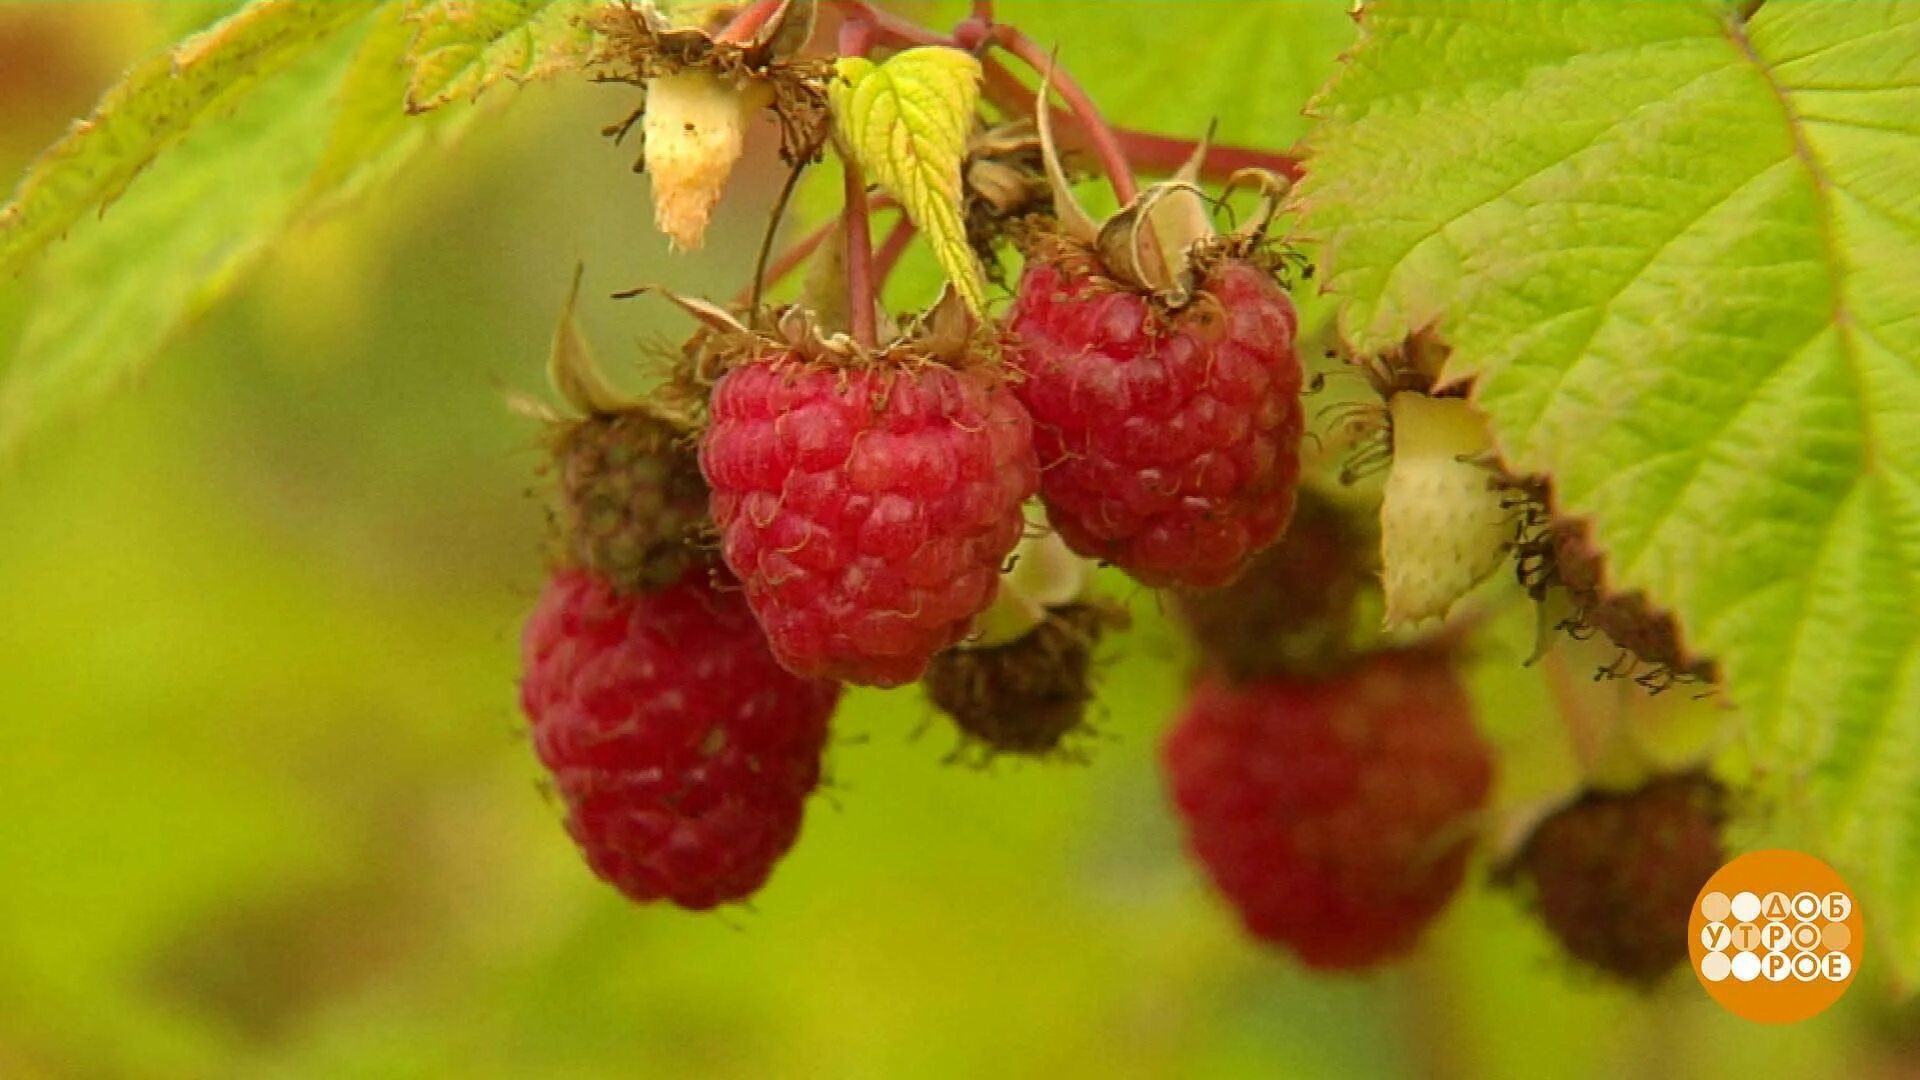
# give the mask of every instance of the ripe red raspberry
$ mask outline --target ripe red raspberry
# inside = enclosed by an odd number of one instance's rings
[[[747,597],[782,664],[795,673],[881,686],[917,680],[934,654],[964,638],[972,619],[994,601],[1001,565],[1024,529],[1020,505],[1038,485],[1029,418],[1016,400],[984,374],[918,360],[891,366],[831,367],[779,349],[731,371],[715,387],[701,458],[727,563],[746,585]]]
[[[1489,751],[1472,726],[1469,701],[1446,656],[1430,652],[1377,653],[1338,677],[1317,681],[1271,679],[1235,687],[1212,676],[1201,680],[1162,748],[1173,803],[1185,824],[1189,846],[1256,938],[1287,945],[1310,967],[1355,970],[1404,954],[1459,887],[1472,843],[1472,817],[1486,801],[1492,769]]]
[[[661,900],[697,910],[745,898],[757,890],[798,835],[805,800],[817,784],[828,725],[840,689],[830,682],[800,680],[777,665],[738,591],[715,588],[699,570],[663,591],[624,596],[588,574],[565,570],[553,576],[524,631],[522,701],[536,750],[567,807],[567,827],[596,874],[638,902]]]
[[[1298,445],[1302,434],[1301,367],[1293,346],[1297,319],[1292,303],[1270,275],[1244,259],[1223,259],[1206,275],[1195,301],[1168,316],[1148,294],[1096,275],[1089,257],[1070,252],[1030,260],[1008,319],[1010,360],[1024,375],[1015,390],[1032,415],[1048,518],[1075,552],[1114,563],[1147,585],[1219,586],[1233,580],[1251,555],[1274,541],[1287,525],[1299,472]]]
[[[1571,955],[1625,981],[1650,986],[1687,960],[1689,917],[1696,895],[1727,857],[1720,841],[1727,793],[1713,778],[1699,773],[1660,778],[1633,792],[1592,792],[1540,822],[1501,877],[1526,889],[1542,920]]]

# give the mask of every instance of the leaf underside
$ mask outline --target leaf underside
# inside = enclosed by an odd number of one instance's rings
[[[114,202],[148,164],[199,125],[239,101],[259,85],[299,61],[341,29],[364,17],[373,5],[359,0],[325,3],[296,0],[260,0],[215,26],[135,68],[103,98],[92,117],[78,123],[36,162],[0,214],[0,281],[14,276],[41,251],[89,213]]]
[[[1298,198],[1306,232],[1324,243],[1325,286],[1342,300],[1341,331],[1358,353],[1378,353],[1421,327],[1436,326],[1453,347],[1447,377],[1472,380],[1508,463],[1552,477],[1560,511],[1592,519],[1616,588],[1644,590],[1678,613],[1692,648],[1718,660],[1758,761],[1813,808],[1837,857],[1900,915],[1887,921],[1906,964],[1920,963],[1920,137],[1920,3],[1769,0],[1747,22],[1728,4],[1384,1],[1367,6],[1351,67],[1318,99],[1310,168]]]
[[[347,204],[473,118],[471,108],[447,108],[426,117],[408,116],[409,96],[428,78],[440,100],[462,104],[498,78],[525,80],[585,61],[569,11],[580,1],[471,3],[464,0],[255,0],[233,16],[134,71],[104,96],[94,115],[39,160],[0,217],[0,279],[35,263],[26,283],[36,297],[13,356],[0,365],[0,459],[59,417],[136,375],[182,324],[224,294],[292,228]],[[480,35],[466,53],[458,47],[463,31]]]
[[[419,28],[409,59],[413,74],[405,96],[410,111],[428,111],[456,101],[470,101],[498,81],[528,82],[584,66],[591,54],[594,37],[583,16],[598,5],[587,0],[408,0],[408,17]]]

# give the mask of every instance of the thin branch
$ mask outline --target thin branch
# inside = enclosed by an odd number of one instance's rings
[[[1037,73],[1051,72],[1052,86],[1067,104],[1107,174],[1119,202],[1124,205],[1132,202],[1137,194],[1137,187],[1124,149],[1090,97],[1038,44],[1010,26],[998,25],[993,28],[992,42],[1019,58]]]
[[[805,167],[804,161],[791,168],[779,192],[757,254],[747,313],[748,324],[757,326],[760,321],[772,249],[787,208]]]
[[[758,0],[737,12],[730,22],[713,37],[716,42],[740,44],[752,40],[780,9],[783,0]]]
[[[849,52],[843,45],[840,51],[842,55],[866,55],[875,45],[893,48],[935,45],[952,47],[956,42],[950,37],[927,29],[899,16],[890,13],[862,0],[830,0],[842,12],[847,24],[862,24],[869,28],[868,35],[863,40],[868,47],[858,52]]]
[[[839,223],[839,217],[835,216],[813,229],[771,260],[759,276],[763,290],[771,289],[800,268],[832,234]],[[896,201],[884,193],[869,197],[869,210],[876,212],[896,207]],[[736,305],[748,304],[751,300],[750,288],[736,297]]]
[[[1111,129],[1133,165],[1141,172],[1153,175],[1171,175],[1191,155],[1197,141],[1115,127]],[[1287,154],[1234,145],[1214,145],[1201,171],[1204,179],[1220,182],[1243,168],[1265,169],[1297,180],[1302,170],[1298,158]],[[1033,114],[1036,92],[999,61],[989,56],[983,60],[983,93],[999,110],[1010,115],[1023,116]],[[1054,113],[1055,130],[1072,149],[1085,152],[1092,148],[1072,113],[1056,107]]]

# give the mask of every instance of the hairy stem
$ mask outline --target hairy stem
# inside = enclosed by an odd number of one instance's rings
[[[846,267],[852,336],[857,344],[869,350],[877,348],[877,333],[875,317],[875,270],[870,233],[870,211],[864,176],[857,163],[848,156],[843,158],[845,210],[843,216],[847,254]]]

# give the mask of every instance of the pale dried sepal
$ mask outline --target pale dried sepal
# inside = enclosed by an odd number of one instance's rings
[[[643,122],[645,168],[651,179],[656,223],[677,249],[690,251],[700,248],[712,213],[743,150],[748,122],[756,103],[737,81],[705,70],[689,70],[648,80],[646,109]]]
[[[568,405],[583,415],[615,413],[636,404],[638,400],[614,387],[598,364],[578,325],[575,313],[584,273],[584,266],[576,266],[570,289],[556,325],[547,367],[549,381],[556,394]]]

